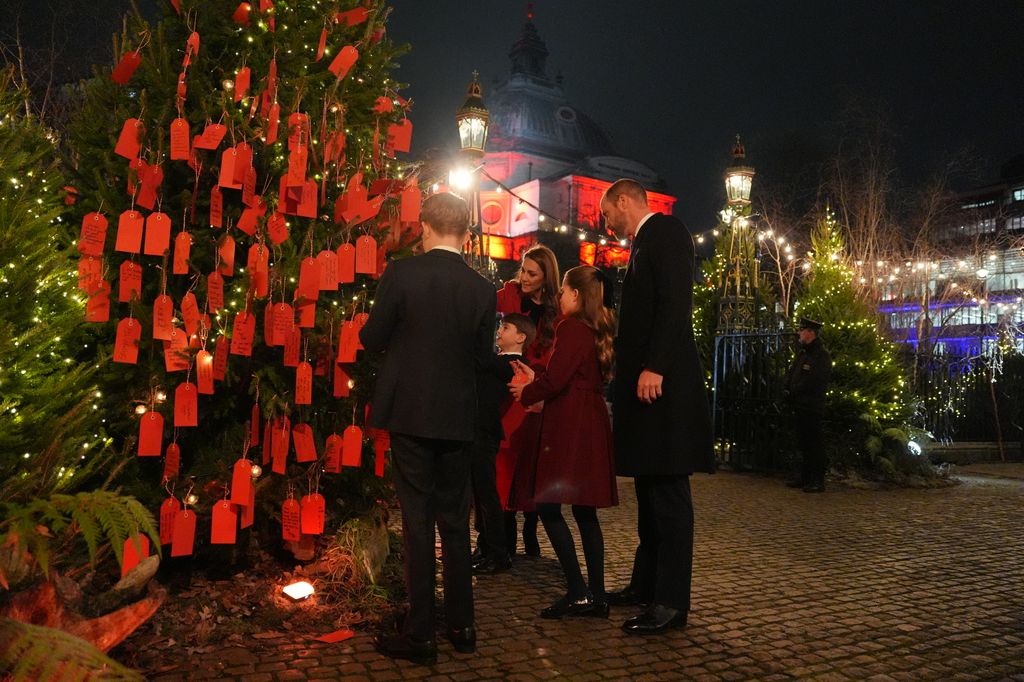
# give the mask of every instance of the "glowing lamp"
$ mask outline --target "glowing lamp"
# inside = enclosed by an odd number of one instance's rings
[[[288,585],[282,588],[282,592],[290,598],[296,601],[308,598],[310,595],[314,594],[314,588],[308,581],[300,581]]]
[[[456,121],[459,134],[461,151],[474,157],[483,156],[489,129],[489,113],[484,104],[482,97],[482,91],[478,81],[478,73],[474,72],[472,81],[469,86],[464,104],[457,110]]]
[[[453,168],[449,173],[449,186],[457,191],[464,192],[470,190],[473,184],[473,172],[467,168],[461,167]]]
[[[724,176],[728,205],[739,207],[750,205],[751,182],[756,170],[741,164],[745,158],[745,149],[738,134],[733,150],[733,156],[736,161],[736,165],[726,169]]]

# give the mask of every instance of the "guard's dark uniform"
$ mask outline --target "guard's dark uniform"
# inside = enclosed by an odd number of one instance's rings
[[[822,424],[827,386],[831,377],[832,363],[831,357],[817,336],[811,343],[801,346],[787,375],[786,386],[787,401],[793,411],[795,428],[802,457],[799,483],[804,486],[823,487],[826,468],[826,454],[824,449]]]

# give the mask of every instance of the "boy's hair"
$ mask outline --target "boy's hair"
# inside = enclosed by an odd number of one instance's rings
[[[438,193],[432,195],[425,200],[422,206],[420,216],[421,222],[429,224],[432,230],[440,236],[464,236],[469,229],[470,219],[470,213],[467,203],[462,198],[450,193]]]
[[[516,328],[518,332],[524,334],[526,338],[523,345],[524,349],[530,346],[536,336],[537,331],[536,326],[530,317],[524,314],[518,313],[507,313],[502,316],[501,323],[508,324]]]

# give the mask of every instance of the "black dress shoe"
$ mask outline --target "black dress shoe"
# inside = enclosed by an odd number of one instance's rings
[[[437,646],[434,640],[419,641],[402,634],[392,634],[381,632],[374,639],[374,646],[378,652],[390,658],[408,660],[418,664],[432,664],[436,662],[437,656]]]
[[[803,492],[808,493],[821,493],[825,492],[825,487],[824,483],[813,483],[806,485],[802,488]]]
[[[583,597],[574,599],[567,596],[561,598],[548,607],[541,611],[540,616],[546,619],[559,619],[563,617],[582,616],[607,617],[608,609],[607,601],[596,602],[594,597],[589,593]]]
[[[615,606],[623,606],[646,605],[652,600],[645,595],[643,595],[631,586],[628,586],[620,590],[607,593],[606,598],[608,603]]]
[[[476,649],[476,633],[474,625],[463,628],[449,628],[447,632],[447,637],[457,652],[468,654],[475,653]]]
[[[621,626],[622,630],[630,634],[656,634],[664,632],[672,628],[680,628],[686,626],[686,612],[677,609],[655,604],[636,617],[629,619]]]
[[[492,574],[509,570],[512,566],[511,560],[507,555],[503,557],[489,556],[472,565],[473,572],[477,574]]]

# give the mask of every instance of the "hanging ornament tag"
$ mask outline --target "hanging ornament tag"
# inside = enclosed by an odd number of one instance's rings
[[[379,96],[375,101],[375,105],[373,109],[374,113],[382,114],[391,113],[394,108],[394,102],[389,96]]]
[[[308,148],[304,145],[298,147],[289,154],[287,170],[287,186],[302,186],[306,181],[306,176],[308,161]]]
[[[348,397],[350,394],[350,383],[351,379],[344,369],[340,364],[334,363],[333,394],[333,398]]]
[[[248,91],[250,86],[251,74],[251,69],[248,67],[242,67],[236,74],[234,89],[234,102],[238,103],[244,98],[248,96]]]
[[[119,216],[118,227],[115,242],[115,251],[137,253],[141,251],[143,233],[144,217],[138,212],[129,210],[124,212]]]
[[[265,466],[271,461],[272,450],[274,431],[273,432],[272,420],[267,420],[263,428],[262,451],[262,465]]]
[[[278,245],[289,239],[289,235],[285,216],[281,213],[275,212],[267,221],[268,236],[273,244]]]
[[[283,302],[275,305],[273,315],[273,323],[272,346],[284,346],[294,326],[294,313],[291,305]]]
[[[141,336],[141,324],[133,318],[125,318],[118,323],[112,359],[115,362],[129,364],[137,364],[138,358],[138,347]]]
[[[169,497],[161,504],[159,520],[161,545],[165,545],[170,544],[173,538],[173,531],[177,514],[181,507],[179,500],[173,497]]]
[[[358,350],[365,350],[365,348],[360,341],[359,334],[369,319],[369,314],[364,312],[356,314],[353,319],[356,329],[355,334]]]
[[[315,327],[316,311],[316,303],[311,301],[296,304],[297,319],[297,327],[305,329],[311,329]]]
[[[320,274],[317,259],[311,257],[307,257],[301,261],[300,269],[297,296],[299,300],[314,301],[318,300],[320,289]]]
[[[214,394],[215,390],[213,367],[214,363],[212,354],[205,350],[199,350],[196,356],[197,384],[198,394],[209,395]]]
[[[356,255],[355,272],[365,274],[375,274],[377,270],[377,242],[371,235],[361,235],[356,242]]]
[[[409,152],[411,147],[411,140],[413,129],[413,125],[410,119],[404,119],[399,123],[393,124],[389,126],[387,132],[388,138],[387,147],[393,152]]]
[[[119,269],[119,281],[118,302],[130,302],[139,298],[142,290],[142,269],[140,265],[129,260],[125,260],[121,265]]]
[[[332,291],[336,290],[338,286],[337,255],[333,250],[325,249],[320,252],[317,257],[317,262],[319,274],[319,287],[321,291]]]
[[[344,79],[359,57],[358,51],[352,45],[345,45],[338,53],[328,68],[339,80]]]
[[[199,50],[200,42],[200,37],[198,33],[193,31],[187,40],[185,55],[183,59],[183,66],[188,66],[197,55]]]
[[[272,145],[277,142],[279,133],[280,119],[280,105],[275,101],[270,107],[267,119],[267,129],[265,143],[268,146]]]
[[[310,179],[303,183],[301,197],[298,205],[296,208],[296,214],[301,217],[313,218],[317,218],[317,206],[318,188],[315,180]]]
[[[250,167],[245,174],[242,185],[242,203],[251,208],[256,205],[257,198],[255,194],[256,182],[256,168]]]
[[[263,338],[264,342],[267,347],[274,347],[274,304],[269,300],[264,308],[263,327]]]
[[[302,340],[301,328],[296,325],[292,327],[285,340],[283,358],[283,363],[285,367],[297,367],[299,363],[300,348]]]
[[[219,124],[208,124],[205,128],[202,134],[195,139],[193,146],[200,149],[209,150],[214,150],[218,147],[225,136],[227,130],[226,126]]]
[[[223,196],[219,186],[214,186],[211,191],[210,200],[210,226],[217,228],[223,227]]]
[[[110,294],[111,288],[110,283],[100,279],[99,281],[90,292],[86,307],[86,321],[98,323],[108,322],[110,313]]]
[[[320,37],[317,48],[315,62],[319,62],[323,57],[325,53],[326,47],[326,42],[328,34],[328,31],[326,27],[324,27],[321,32]]]
[[[125,53],[121,58],[111,74],[111,80],[120,85],[126,85],[130,80],[135,71],[141,63],[141,56],[138,50]]]
[[[358,7],[354,9],[337,13],[335,17],[336,22],[350,27],[358,25],[366,21],[369,15],[369,10],[365,7]]]
[[[356,362],[358,343],[357,329],[354,321],[348,320],[342,323],[339,339],[338,353],[336,362],[348,364]]]
[[[123,578],[145,558],[150,555],[150,539],[142,532],[125,539],[123,546],[121,572],[121,577]]]
[[[83,256],[79,259],[78,266],[78,288],[87,292],[92,291],[102,277],[102,260],[89,256]]]
[[[220,336],[215,346],[214,357],[214,381],[223,381],[225,380],[228,363],[229,340],[224,336]]]
[[[174,422],[174,427],[198,427],[198,403],[197,399],[198,393],[196,385],[190,382],[186,382],[178,386],[175,391]]]
[[[193,552],[196,524],[196,515],[193,510],[183,509],[177,512],[174,519],[171,556],[174,557],[191,555]]]
[[[141,148],[140,138],[143,131],[143,125],[138,119],[132,118],[128,118],[124,123],[115,147],[114,153],[130,160],[136,159],[139,155]]]
[[[341,473],[342,459],[343,441],[342,437],[336,434],[331,434],[326,440],[324,458],[325,456],[324,471],[330,473]]]
[[[189,369],[189,359],[187,354],[188,348],[187,334],[181,329],[173,328],[169,340],[163,343],[164,348],[165,368],[167,372],[186,371]]]
[[[300,520],[301,508],[299,502],[291,498],[286,500],[282,505],[281,515],[282,533],[282,540],[287,541],[296,542],[300,541]]]
[[[375,475],[383,478],[385,470],[385,456],[386,452],[389,447],[389,437],[386,432],[380,437],[375,436],[373,440],[375,459]]]
[[[180,117],[173,120],[170,127],[170,156],[171,160],[181,160],[186,161],[190,160],[191,155],[190,142],[190,130],[188,122],[183,118]]]
[[[268,295],[269,291],[269,251],[261,242],[250,246],[247,256],[247,267],[251,280],[256,292],[257,297],[262,298]]]
[[[346,142],[346,137],[343,131],[338,131],[329,137],[325,146],[324,155],[324,162],[327,163],[338,161],[344,162],[344,154]],[[337,218],[334,219],[337,223]]]
[[[207,277],[207,310],[211,313],[217,313],[220,309],[224,308],[224,283],[222,275],[217,271],[210,273]]]
[[[180,306],[181,312],[187,335],[191,338],[197,334],[202,320],[202,316],[195,296],[190,290],[182,298]]]
[[[177,478],[180,470],[180,450],[178,445],[174,441],[167,446],[165,454],[164,471],[163,469],[162,480],[169,480]]]
[[[233,166],[233,181],[239,185],[235,189],[240,189],[246,174],[253,165],[252,147],[244,141],[239,143],[234,147],[236,154]]]
[[[308,535],[318,535],[323,534],[325,518],[325,501],[322,495],[318,493],[314,493],[303,497],[300,504],[301,524],[301,533]]]
[[[238,521],[238,516],[231,502],[223,499],[213,505],[211,525],[211,544],[235,544]]]
[[[338,265],[338,280],[339,284],[346,283],[351,283],[355,281],[355,275],[356,271],[355,267],[356,259],[355,257],[356,251],[352,244],[347,243],[342,245],[337,249]]]
[[[306,145],[309,138],[309,119],[306,114],[299,112],[295,112],[289,116],[288,121],[289,134],[288,141],[288,148],[290,152]]]
[[[255,331],[255,316],[244,310],[236,314],[233,326],[233,332],[230,353],[248,357],[252,355],[252,350]]]
[[[182,231],[177,234],[174,241],[174,246],[172,264],[172,274],[187,274],[189,270],[189,260],[192,241],[190,233],[186,231]]]
[[[161,212],[151,213],[146,219],[145,226],[145,240],[143,254],[148,255],[163,256],[170,246],[171,220],[167,215]]]
[[[312,366],[307,362],[302,362],[296,369],[295,402],[298,405],[310,405],[312,402],[312,389],[313,377]]]
[[[98,257],[102,256],[106,237],[108,222],[107,218],[99,213],[93,212],[84,216],[77,245],[78,250],[81,254]]]
[[[246,505],[241,508],[240,528],[245,529],[251,527],[253,524],[255,516],[255,486],[250,484],[249,493],[249,498]]]
[[[297,461],[301,463],[306,462],[316,461],[318,457],[316,450],[312,429],[308,424],[300,423],[294,426],[292,430],[292,435]]]
[[[158,295],[154,302],[153,309],[153,338],[157,340],[170,340],[173,329],[173,321],[172,323],[174,308],[173,301],[169,295]]]
[[[235,167],[238,160],[238,151],[233,147],[229,147],[222,153],[218,184],[221,187],[232,189],[241,189],[241,183],[234,180],[235,174]]]
[[[348,466],[359,467],[362,463],[362,448],[363,434],[361,428],[355,425],[350,425],[343,433],[343,453],[342,466]]]
[[[417,185],[413,184],[405,188],[401,193],[400,216],[401,223],[418,223],[420,216],[420,210],[422,202],[422,193]]]
[[[225,276],[233,276],[236,246],[235,240],[229,235],[225,235],[221,241],[218,249],[220,257],[220,262],[219,273]]]
[[[160,457],[162,450],[163,420],[163,416],[152,410],[141,416],[139,437],[137,454],[141,457],[148,456]]]

